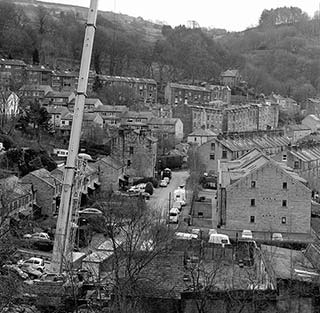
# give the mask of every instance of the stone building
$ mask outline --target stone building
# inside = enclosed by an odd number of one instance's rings
[[[226,71],[221,73],[220,76],[221,84],[224,85],[231,87],[234,87],[239,85],[242,78],[239,71],[235,69],[236,70],[232,70],[230,69]]]
[[[119,87],[119,88],[123,87],[133,91],[133,93],[138,100],[140,102],[148,104],[153,104],[157,102],[157,84],[155,80],[151,79],[144,78],[128,77],[113,76],[101,75],[97,75],[98,78],[102,85],[106,87]],[[121,94],[118,95],[121,96]]]
[[[254,148],[258,148],[267,155],[274,155],[284,150],[290,142],[288,138],[280,136],[262,136],[264,137],[257,136],[250,138],[222,138],[224,137],[217,138],[209,141],[205,143],[198,147],[197,152],[199,162],[203,165],[207,172],[212,171],[217,173],[219,160],[226,161],[230,161],[235,160],[240,157]]]
[[[60,198],[62,187],[62,181],[53,176],[48,170],[43,168],[31,172],[21,178],[22,183],[27,183],[32,184],[34,191],[36,192],[37,204],[41,209],[41,214],[44,215],[51,216],[58,212],[60,202]]]
[[[101,184],[100,188],[101,192],[108,191],[117,191],[119,188],[120,182],[123,178],[125,173],[125,165],[110,156],[105,156],[107,157],[103,157],[92,164],[98,171],[99,181]]]
[[[134,129],[126,125],[127,126],[122,126],[112,135],[111,144],[111,156],[115,159],[126,165],[126,173],[131,177],[153,177],[155,173],[157,150],[157,139],[152,136],[150,129]]]
[[[249,229],[253,231],[272,233],[276,232],[285,233],[310,234],[311,205],[311,191],[306,185],[306,181],[295,173],[289,168],[271,159],[256,149],[254,149],[237,160],[231,161],[223,161],[219,162],[218,176],[218,210],[219,224],[221,228],[231,230],[240,231],[244,229]]]
[[[319,179],[320,175],[320,146],[316,145],[308,147],[302,147],[292,145],[283,150],[273,157],[276,161],[284,163],[287,166],[293,169],[298,175],[302,177],[307,181],[310,188],[316,191],[320,192],[320,183]]]

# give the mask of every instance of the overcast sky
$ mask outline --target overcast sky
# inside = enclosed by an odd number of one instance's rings
[[[312,18],[315,11],[319,10],[319,1],[313,0],[193,0],[195,1],[187,0],[99,0],[99,10],[121,13],[136,17],[140,16],[147,20],[159,21],[163,21],[172,26],[176,26],[182,24],[187,24],[187,21],[194,20],[198,22],[200,26],[225,29],[229,31],[241,31],[258,24],[259,18],[264,9],[276,8],[286,6],[295,6],[300,8]],[[90,5],[90,0],[41,0],[47,2],[52,2],[76,5],[87,7]]]

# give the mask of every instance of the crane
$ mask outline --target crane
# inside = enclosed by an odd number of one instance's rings
[[[51,271],[58,274],[62,273],[64,264],[66,266],[71,259],[73,247],[71,241],[72,233],[71,229],[72,223],[72,218],[78,209],[74,204],[78,202],[75,198],[75,173],[79,170],[77,157],[80,143],[81,131],[83,116],[91,58],[96,25],[98,6],[98,0],[91,0],[87,20],[80,67],[78,83],[76,94],[74,112],[72,125],[68,149],[68,155],[65,168],[58,216],[51,265]]]

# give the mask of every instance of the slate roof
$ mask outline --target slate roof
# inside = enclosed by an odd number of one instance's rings
[[[149,120],[148,124],[155,125],[175,125],[179,119],[177,118],[163,118],[153,117]]]
[[[117,82],[136,83],[143,83],[156,84],[156,81],[152,79],[144,78],[128,77],[114,76],[102,75],[98,75],[99,79],[103,81]]]
[[[171,88],[175,88],[188,90],[197,91],[201,91],[210,92],[210,90],[206,89],[208,88],[197,86],[191,85],[187,85],[175,83],[169,83],[169,85]]]
[[[226,71],[220,74],[222,75],[220,76],[231,77],[229,76],[234,77],[240,72],[237,70],[228,70]]]
[[[291,124],[293,125],[288,125],[287,128],[293,131],[311,130],[311,128],[305,125],[301,124]]]
[[[116,169],[120,169],[124,167],[125,165],[118,160],[115,159],[110,156],[106,156],[97,161],[93,164],[92,165],[96,167],[99,166],[100,163],[103,163]]]
[[[0,65],[5,65],[20,66],[24,66],[24,67],[28,65],[24,62],[25,61],[14,59],[2,59],[4,58],[0,59]]]
[[[188,135],[188,137],[191,136],[203,137],[207,137],[211,136],[212,137],[216,137],[217,135],[217,134],[209,129],[204,129],[200,128],[193,131],[193,132]]]
[[[62,114],[60,115],[64,114],[69,113],[69,111],[66,107],[60,106],[49,106],[46,108],[48,113],[51,114]]]
[[[122,105],[114,105],[116,106],[110,105],[98,105],[94,110],[94,111],[101,112],[120,112],[120,113],[125,111],[129,109],[126,106]]]
[[[245,138],[229,139],[231,138],[225,139],[217,139],[215,140],[228,149],[232,151],[244,151],[249,150],[254,148],[265,149],[271,148],[275,147],[286,146],[290,143],[290,140],[286,137],[276,136],[272,136],[274,137],[267,137]]]

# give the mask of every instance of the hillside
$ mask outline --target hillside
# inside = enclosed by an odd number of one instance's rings
[[[99,12],[92,61],[92,68],[99,73],[122,76],[150,77],[158,80],[160,88],[168,81],[182,81],[196,83],[206,81],[217,83],[221,72],[229,68],[239,68],[245,81],[258,93],[268,94],[273,91],[300,101],[308,97],[312,97],[320,93],[320,64],[319,60],[320,46],[320,24],[318,19],[311,19],[297,7],[285,7],[262,11],[258,27],[252,28],[242,32],[228,32],[222,29],[191,29],[184,26],[173,27],[159,25],[145,20],[111,12]],[[16,0],[10,1],[0,0],[0,55],[4,57],[19,58],[31,63],[38,63],[61,67],[78,68],[81,54],[85,20],[88,8],[43,2],[34,0]]]

